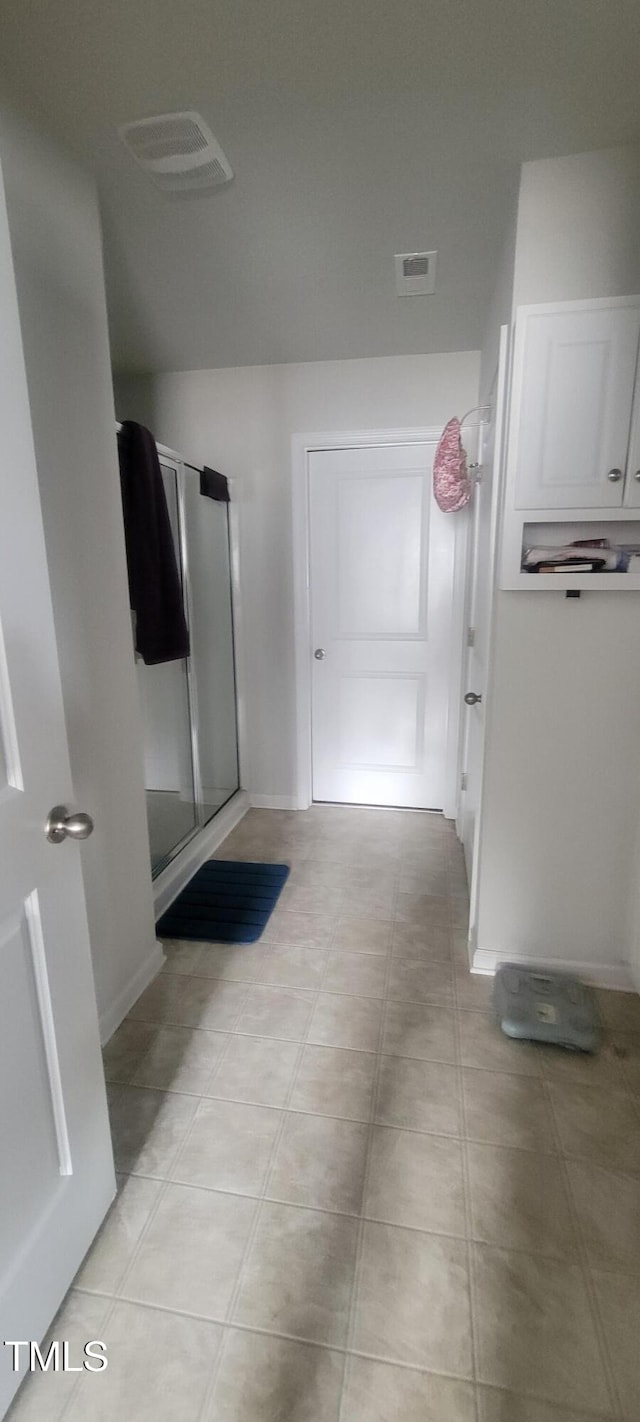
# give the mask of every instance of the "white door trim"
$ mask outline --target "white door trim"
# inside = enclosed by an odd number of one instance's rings
[[[511,361],[511,327],[507,324],[500,326],[498,362],[495,384],[494,472],[493,477],[490,542],[490,589],[487,610],[488,621],[484,697],[484,744],[478,794],[478,803],[474,833],[472,882],[470,887],[469,947],[472,952],[477,948],[480,875],[484,810],[484,775],[486,750],[493,712],[493,671],[497,606],[496,597],[501,515],[505,476],[507,444],[507,423],[510,403]]]
[[[292,436],[292,509],[295,648],[296,726],[296,808],[307,809],[312,801],[311,689],[310,643],[309,486],[309,455],[314,452],[359,447],[437,443],[442,432],[442,427],[298,433]],[[465,511],[455,517],[454,594],[450,663],[449,667],[450,711],[447,739],[445,817],[455,819],[458,797],[458,750],[461,720],[464,609],[469,519]]]
[[[484,756],[489,731],[493,700],[493,665],[500,513],[502,507],[506,448],[506,423],[509,404],[510,356],[511,327],[505,324],[500,327],[498,359],[487,397],[492,410],[495,423],[489,535],[487,554],[489,558],[486,638],[487,652],[483,687],[484,729],[482,759],[478,780],[478,793],[473,839],[471,879],[469,886],[470,907],[468,937],[470,962],[477,947],[478,907],[483,820]],[[468,712],[461,716],[459,777],[458,784],[462,784],[462,773],[467,770],[468,732]],[[464,619],[465,627],[471,622],[472,582],[475,572],[471,564],[477,552],[469,546],[469,560]],[[462,792],[460,787],[456,816],[458,838],[462,841]],[[486,422],[482,420],[478,457],[482,465]],[[466,682],[470,655],[466,647],[463,656],[464,677]],[[476,972],[486,970],[476,965]]]

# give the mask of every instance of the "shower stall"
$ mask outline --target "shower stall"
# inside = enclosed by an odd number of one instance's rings
[[[189,657],[152,666],[136,658],[143,729],[145,780],[152,874],[154,879],[239,789],[239,771],[229,504],[200,493],[201,471],[158,445],[158,453],[177,560],[190,639]]]

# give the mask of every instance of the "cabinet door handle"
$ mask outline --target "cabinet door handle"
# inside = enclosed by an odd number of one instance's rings
[[[618,482],[622,479],[623,475],[622,469],[618,468],[613,468],[608,471],[607,477],[608,481],[613,483]]]
[[[633,476],[636,481],[640,482],[640,469],[639,469],[635,471],[634,476]]]

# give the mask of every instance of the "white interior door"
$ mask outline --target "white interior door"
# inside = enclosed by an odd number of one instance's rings
[[[490,665],[491,627],[495,575],[500,463],[502,457],[508,346],[508,329],[501,327],[498,371],[489,399],[492,414],[482,427],[478,456],[482,469],[481,480],[474,489],[470,551],[468,614],[468,644],[462,695],[472,694],[481,698],[472,705],[465,704],[462,744],[463,786],[460,797],[458,832],[463,845],[470,895],[470,924],[473,929],[475,914],[485,729],[485,713]]]
[[[312,655],[312,755],[314,800],[442,810],[445,800],[455,540],[455,520],[439,511],[432,496],[433,443],[374,446],[312,452],[309,458],[310,552]]]
[[[2,433],[0,548],[0,970],[0,1139],[3,1159],[0,1180],[0,1417],[5,1411],[21,1377],[11,1369],[13,1352],[3,1340],[41,1340],[113,1197],[115,1186],[78,846],[69,840],[54,845],[45,838],[45,821],[54,804],[72,801],[72,788],[19,322],[3,187],[0,174],[0,425]]]

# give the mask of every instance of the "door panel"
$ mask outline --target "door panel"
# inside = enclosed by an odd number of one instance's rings
[[[527,313],[521,316],[516,360],[519,371],[519,402],[515,407],[515,428],[512,433],[510,459],[517,472],[517,508],[619,507],[622,503],[640,322],[640,314],[636,308],[613,307],[569,312]],[[617,469],[622,475],[612,480],[607,476]]]
[[[421,745],[420,722],[420,682],[418,678],[394,677],[390,675],[353,675],[340,677],[338,688],[339,759],[343,764],[381,769],[415,769],[419,761]]]
[[[0,1187],[0,1258],[10,1266],[33,1219],[44,1210],[51,1195],[58,1187],[62,1168],[68,1174],[68,1141],[64,1103],[59,1101],[59,1071],[53,1084],[48,1066],[46,1041],[51,1032],[50,997],[46,967],[33,942],[25,909],[19,916],[6,919],[0,927],[0,963],[2,971],[3,997],[7,1007],[7,1022],[0,1049],[3,1081],[9,1081],[16,1060],[22,1061],[22,1072],[15,1080],[13,1092],[3,1091],[0,1103],[0,1139],[13,1141],[12,1168],[2,1172]],[[61,1113],[59,1140],[54,1109],[55,1097]],[[23,1132],[18,1124],[27,1117],[34,1128]],[[50,1047],[57,1067],[57,1050],[54,1033]],[[31,1044],[27,1054],[22,1049],[24,1041]],[[46,1005],[43,1018],[42,997]],[[39,994],[37,976],[41,979]]]
[[[425,535],[424,520],[424,482],[422,472],[411,475],[390,477],[379,473],[366,477],[340,479],[337,489],[338,500],[337,519],[338,551],[337,612],[340,637],[368,638],[424,636],[425,609],[424,602],[425,569],[422,554]]]
[[[639,357],[634,396],[632,423],[625,487],[624,501],[625,507],[640,508],[640,355]]]
[[[319,800],[442,809],[445,794],[449,653],[452,617],[454,526],[433,502],[431,486],[434,444],[314,452],[309,461],[312,647],[325,653],[321,660],[312,659],[313,798]]]
[[[6,789],[8,784],[7,775],[7,760],[4,745],[4,724],[6,711],[2,704],[2,689],[0,686],[0,796]]]
[[[114,1195],[115,1186],[81,870],[79,845],[68,841],[53,845],[45,837],[46,816],[56,803],[74,804],[15,287],[2,186],[0,178],[0,419],[3,431],[3,458],[0,472],[0,738],[3,748],[0,769],[0,963],[3,989],[0,1001],[0,1126],[3,1162],[0,1196],[0,1339],[40,1341],[70,1284]],[[11,1370],[11,1350],[0,1347],[0,1412],[2,1416],[21,1378]]]

